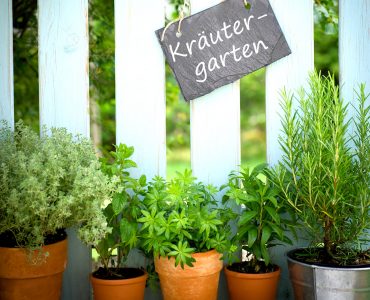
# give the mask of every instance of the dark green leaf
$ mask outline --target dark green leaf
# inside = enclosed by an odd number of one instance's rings
[[[242,212],[242,215],[239,220],[238,224],[240,225],[244,225],[246,224],[256,216],[257,216],[258,212],[256,211],[246,211]]]
[[[256,228],[251,229],[248,233],[248,247],[252,247],[255,242],[257,238],[257,232],[258,232]]]

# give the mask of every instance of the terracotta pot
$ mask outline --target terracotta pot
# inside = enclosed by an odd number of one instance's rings
[[[216,300],[217,296],[219,277],[223,264],[220,259],[222,255],[214,250],[203,253],[196,253],[192,255],[196,260],[193,267],[185,266],[183,270],[179,264],[176,268],[175,265],[175,260],[172,256],[170,259],[161,257],[155,259],[155,267],[158,274],[159,274],[160,284],[164,300],[177,300],[181,299],[204,300]]]
[[[149,274],[145,273],[141,276],[129,279],[115,280],[108,280],[100,279],[96,278],[91,275],[91,280],[93,288],[94,300],[143,300],[144,298],[145,286],[148,275]]]
[[[66,266],[67,260],[67,238],[63,241],[43,247],[43,252],[49,253],[45,261],[37,264],[31,264],[29,255],[25,249],[19,248],[12,248],[0,247],[0,299],[3,300],[55,300],[60,299],[61,288],[62,284],[62,276]]]
[[[232,300],[275,300],[276,298],[278,283],[281,271],[279,267],[276,271],[268,273],[262,274],[251,274],[241,273],[229,270],[226,266],[224,269],[227,283],[228,287],[229,299]]]

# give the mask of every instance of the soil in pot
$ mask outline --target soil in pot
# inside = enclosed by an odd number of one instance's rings
[[[23,246],[24,245],[19,245],[14,237],[14,234],[10,232],[3,232],[5,233],[0,234],[0,247],[14,248],[18,248]],[[55,234],[47,235],[44,239],[44,244],[45,246],[59,242],[65,240],[67,237],[66,231],[63,229],[59,229]]]
[[[247,260],[246,262],[236,263],[230,266],[224,268],[227,284],[228,286],[229,300],[275,300],[276,298],[278,283],[280,275],[280,268],[275,265],[265,266],[267,265],[262,264],[257,272],[253,267],[252,268]]]
[[[226,268],[228,269],[228,270],[240,273],[253,274],[263,274],[273,272],[275,271],[280,268],[276,265],[267,265],[263,264],[259,265],[258,271],[255,270],[255,267],[250,265],[249,261],[246,261],[242,262],[234,263]]]
[[[113,280],[128,279],[139,277],[139,276],[143,276],[145,273],[143,270],[135,268],[111,268],[107,270],[107,269],[100,267],[99,269],[94,272],[93,272],[92,276],[99,279],[109,280]]]
[[[370,248],[362,252],[354,253],[352,255],[348,255],[348,252],[341,253],[339,252],[333,256],[340,258],[341,261],[328,255],[324,248],[300,248],[289,252],[289,257],[300,262],[307,264],[320,266],[327,267],[343,267],[354,268],[364,266],[370,264]],[[348,259],[344,260],[345,256]]]
[[[36,250],[32,255],[24,248],[5,247],[2,245],[14,245],[14,238],[4,242],[7,234],[1,236],[0,259],[0,299],[5,300],[16,300],[20,299],[29,300],[55,300],[60,299],[60,295],[62,283],[62,276],[66,266],[67,260],[67,241],[65,232],[60,231],[58,234],[47,239],[49,244],[43,247],[41,253]],[[36,263],[32,263],[31,258],[36,259]],[[55,243],[51,243],[51,241],[59,240],[64,239]]]
[[[140,300],[144,299],[144,295],[146,282],[148,276],[146,272],[140,269],[134,268],[113,268],[108,270],[103,268],[100,268],[92,274],[91,281],[93,286],[94,298],[96,300]]]

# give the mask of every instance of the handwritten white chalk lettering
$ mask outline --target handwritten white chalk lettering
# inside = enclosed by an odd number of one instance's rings
[[[262,40],[257,42],[257,43],[253,42],[253,48],[254,52],[252,51],[248,52],[250,45],[246,43],[243,47],[243,51],[241,51],[241,55],[236,54],[242,49],[240,47],[236,48],[234,44],[232,47],[232,50],[224,53],[224,55],[220,54],[219,59],[223,68],[227,66],[226,61],[226,57],[232,54],[232,58],[233,58],[235,62],[239,62],[243,58],[250,58],[254,54],[258,54],[261,46],[262,46],[264,50],[267,50],[268,48]],[[221,69],[218,63],[218,59],[216,57],[212,57],[207,64],[209,68],[206,68],[205,62],[201,62],[197,65],[195,73],[198,78],[203,77],[200,79],[196,79],[196,81],[201,83],[206,81],[208,76],[207,71],[211,72],[217,69]]]
[[[245,27],[241,27],[241,21],[237,20],[232,24],[223,23],[222,29],[212,33],[213,32],[207,33],[212,44],[208,43],[208,38],[204,31],[198,34],[199,40],[193,40],[185,43],[185,49],[181,51],[181,43],[177,42],[175,49],[170,43],[170,51],[174,64],[176,61],[176,56],[187,57],[192,56],[194,43],[198,46],[198,50],[201,51],[207,47],[211,47],[211,45],[215,45],[231,38],[233,34],[238,35],[242,34],[244,30],[249,31],[251,30],[250,21],[255,18],[253,14],[247,18],[242,19]],[[211,72],[220,68],[219,61],[223,67],[226,67],[226,57],[231,54],[235,62],[239,62],[242,58],[249,58],[254,54],[258,54],[261,45],[265,51],[268,47],[263,40],[252,43],[253,45],[254,52],[248,52],[250,45],[246,43],[243,47],[242,55],[237,56],[237,52],[241,50],[240,46],[237,48],[233,44],[232,50],[228,51],[223,54],[220,54],[218,58],[214,57],[210,58],[207,64],[203,61],[198,63],[194,71],[197,77],[196,81],[200,83],[205,82],[208,77],[207,71]],[[257,21],[267,16],[266,14],[254,19]],[[217,38],[216,40],[212,39],[214,34]],[[231,27],[233,30],[229,30]]]
[[[163,28],[156,32],[169,64],[178,82],[185,99],[190,100],[208,93],[216,88],[239,79],[243,76],[271,63],[289,54],[290,50],[288,45],[277,21],[268,0],[251,0],[251,10],[245,9],[243,0],[228,0],[195,15],[184,19],[181,23],[181,36],[176,35],[179,23],[175,23],[168,27],[162,39]]]
[[[198,34],[200,40],[192,40],[189,42],[185,42],[186,49],[182,50],[181,47],[181,43],[177,42],[176,46],[169,45],[170,49],[170,54],[171,52],[173,62],[176,62],[176,56],[187,57],[188,55],[191,56],[193,52],[193,47],[195,43],[198,47],[198,50],[201,51],[207,47],[211,47],[211,45],[216,45],[224,41],[222,37],[226,40],[232,38],[233,34],[240,35],[244,31],[244,27],[240,28],[241,24],[241,20],[236,20],[232,25],[225,22],[223,22],[223,26],[221,30],[217,30],[216,32],[212,32],[208,33],[209,39],[208,38],[204,31]],[[250,21],[255,17],[252,15],[247,18],[244,18],[243,21],[246,31],[250,31]],[[229,28],[233,28],[233,32],[228,32]],[[259,16],[257,20],[261,19]],[[216,36],[216,39],[213,37]],[[264,17],[268,15],[264,15]],[[211,44],[209,42],[210,39]]]

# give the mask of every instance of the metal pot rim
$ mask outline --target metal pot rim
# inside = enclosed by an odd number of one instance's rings
[[[286,254],[287,256],[287,260],[290,262],[302,265],[310,268],[317,269],[329,270],[348,271],[366,271],[370,270],[370,264],[366,264],[357,266],[347,266],[349,267],[343,266],[325,266],[318,264],[313,263],[313,264],[301,262],[291,257],[293,253],[297,251],[303,249],[307,249],[302,247],[303,248],[296,248],[287,252]]]

